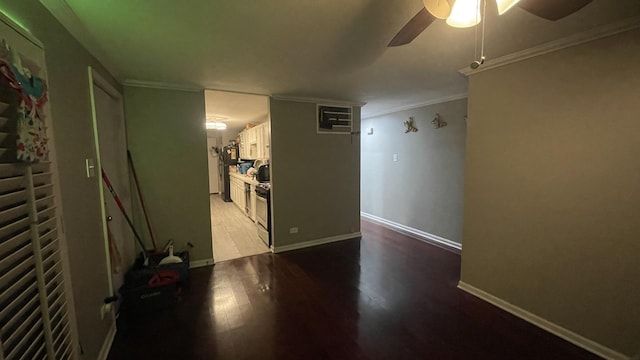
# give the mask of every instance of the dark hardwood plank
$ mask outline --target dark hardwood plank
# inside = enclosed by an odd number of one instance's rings
[[[275,255],[265,254],[223,262],[211,267],[192,270],[191,285],[181,302],[163,311],[145,315],[123,316],[118,320],[118,331],[108,359],[430,359],[597,359],[599,358],[456,288],[459,279],[460,255],[424,243],[370,223],[362,222],[362,238]]]

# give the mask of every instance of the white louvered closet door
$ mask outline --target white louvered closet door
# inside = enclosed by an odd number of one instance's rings
[[[0,82],[0,360],[74,359],[70,314],[65,287],[65,258],[61,251],[62,232],[59,228],[61,214],[56,200],[55,167],[52,162],[46,161],[30,164],[16,161],[17,108],[20,102],[19,96],[4,83]],[[43,52],[41,44],[33,42],[14,24],[0,13],[0,37],[10,45],[18,47],[28,42],[33,45],[31,49],[20,48],[20,54],[23,58],[23,66],[28,67],[33,74],[45,78],[43,53],[37,58],[28,58],[35,51]]]

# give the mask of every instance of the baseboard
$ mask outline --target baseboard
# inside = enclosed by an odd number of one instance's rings
[[[334,236],[313,240],[287,245],[274,247],[273,250],[274,253],[278,253],[300,249],[305,248],[316,246],[329,243],[351,239],[356,238],[361,236],[361,232],[356,232],[354,233],[346,234]]]
[[[458,243],[442,237],[417,229],[401,224],[367,213],[361,211],[361,217],[369,221],[390,229],[424,242],[452,251],[460,255],[462,245]]]
[[[116,332],[117,331],[115,319],[114,319],[101,349],[97,358],[99,360],[106,360],[107,358],[112,345],[115,338]]]
[[[213,258],[209,258],[209,259],[200,260],[190,261],[189,265],[190,269],[208,266],[214,264],[214,260]]]
[[[593,341],[545,319],[497,297],[462,281],[459,281],[458,288],[487,302],[538,327],[559,337],[575,345],[606,359],[615,360],[631,360],[631,358]]]

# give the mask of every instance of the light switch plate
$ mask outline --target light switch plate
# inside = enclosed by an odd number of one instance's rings
[[[393,154],[393,162],[397,162],[398,160],[398,154]]]

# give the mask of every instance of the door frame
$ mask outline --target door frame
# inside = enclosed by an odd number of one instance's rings
[[[111,253],[109,245],[109,234],[107,228],[107,213],[105,192],[106,188],[102,180],[101,172],[102,166],[100,151],[98,128],[97,111],[94,87],[98,87],[117,102],[120,110],[122,119],[124,119],[124,104],[122,94],[103,77],[89,65],[88,67],[88,78],[92,119],[92,126],[94,142],[95,162],[93,166],[87,163],[87,177],[91,176],[91,171],[93,171],[93,176],[97,177],[97,188],[100,204],[100,209],[104,250],[106,255],[104,260],[106,264],[109,296],[116,294],[114,290],[113,275],[110,258],[111,258]],[[99,359],[106,359],[114,340],[117,329],[115,312],[112,307],[103,306],[101,312],[102,316],[107,316],[111,317],[112,323],[99,354]]]
[[[114,294],[112,271],[110,259],[110,253],[107,226],[107,210],[105,204],[105,188],[101,176],[101,171],[102,167],[99,143],[97,115],[94,86],[99,87],[118,102],[121,109],[123,105],[122,94],[89,65],[88,70],[91,108],[92,114],[92,123],[94,139],[96,160],[93,169],[96,177],[98,177],[98,187],[100,203],[103,238],[103,244],[105,248],[105,252],[108,256],[105,258],[108,275],[108,282],[110,295]]]

